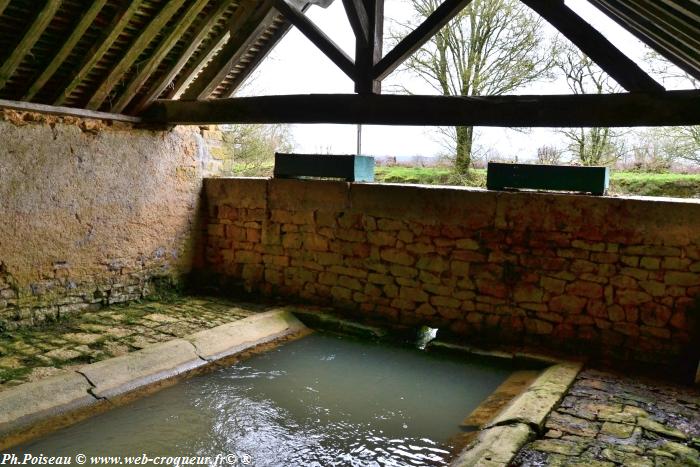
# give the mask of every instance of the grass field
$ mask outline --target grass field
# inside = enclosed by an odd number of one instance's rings
[[[700,174],[649,173],[629,172],[612,172],[609,193],[618,194],[649,196],[660,196],[694,198],[700,198]],[[377,167],[375,171],[376,182],[439,185],[452,185],[485,187],[486,181],[486,171],[482,169],[473,170],[469,177],[461,177],[457,175],[449,168],[431,167]]]

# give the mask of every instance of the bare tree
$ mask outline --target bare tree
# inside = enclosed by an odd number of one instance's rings
[[[419,76],[442,95],[457,96],[502,95],[513,91],[547,75],[552,63],[552,53],[543,43],[543,21],[518,0],[474,0],[406,62],[406,68]],[[454,164],[458,173],[467,173],[471,164],[474,135],[474,127],[456,127],[449,135],[453,138]],[[413,10],[418,21],[424,20],[441,4],[442,0],[407,0]],[[406,25],[403,35],[415,25]]]
[[[641,138],[655,139],[655,144],[661,147],[666,157],[672,160],[682,159],[700,165],[700,126],[680,126],[678,127],[665,127],[648,130]],[[673,85],[685,88],[700,89],[700,81],[690,75],[675,67],[667,60],[655,52],[649,51],[645,57],[645,61],[649,64],[653,72],[661,77],[665,85]]]
[[[539,164],[544,165],[557,165],[561,163],[563,155],[563,150],[555,146],[545,145],[538,148],[537,153],[537,159]]]
[[[605,127],[593,127],[591,128],[572,128],[560,130],[569,142],[569,151],[572,155],[574,161],[586,166],[601,165],[610,165],[620,158],[622,147],[621,133]],[[570,43],[560,45],[560,49],[556,55],[556,67],[563,73],[569,88],[575,94],[582,94],[591,93],[598,94],[618,92],[620,87],[601,69],[578,49]]]
[[[238,124],[236,125],[226,125],[222,126],[223,139],[225,144],[232,148],[234,156],[233,170],[235,174],[245,176],[258,176],[269,175],[272,171],[275,152],[289,152],[293,150],[293,142],[288,125],[279,124],[275,125],[246,125]]]

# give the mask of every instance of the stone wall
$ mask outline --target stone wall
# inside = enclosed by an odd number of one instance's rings
[[[667,360],[681,356],[688,362],[698,309],[695,299],[700,293],[700,204],[696,201],[610,198],[553,194],[491,192],[469,189],[261,179],[209,179],[204,182],[208,207],[206,262],[209,271],[248,290],[334,306],[370,317],[404,325],[428,324],[472,341],[539,345],[642,361]]]
[[[47,319],[96,308],[105,304],[140,298],[152,291],[155,281],[172,281],[189,271],[193,257],[192,238],[201,192],[203,150],[198,129],[177,128],[171,131],[151,131],[135,129],[127,125],[49,116],[5,110],[0,115],[0,329],[40,323]]]

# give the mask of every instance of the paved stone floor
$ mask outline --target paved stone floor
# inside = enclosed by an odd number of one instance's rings
[[[661,383],[657,381],[588,369],[582,372],[557,409],[548,417],[542,437],[527,445],[520,453],[514,462],[514,466],[640,466],[700,466],[700,389]]]
[[[38,328],[13,330],[0,333],[0,390],[29,381],[33,381],[90,363],[134,351],[154,343],[166,341],[236,320],[264,310],[264,306],[235,303],[219,298],[189,297],[173,297],[161,302],[147,301],[125,305],[114,305],[97,312],[87,313]]]

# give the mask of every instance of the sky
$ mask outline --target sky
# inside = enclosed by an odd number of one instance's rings
[[[258,69],[238,95],[266,95],[328,93],[353,93],[353,82],[296,29],[292,28]],[[439,156],[446,153],[445,141],[434,127],[366,126],[362,127],[362,153],[367,155],[408,157],[415,156]],[[565,146],[565,140],[553,129],[516,130],[503,128],[479,128],[477,132],[477,143],[481,150],[513,160],[532,160],[540,147],[546,145]],[[357,149],[357,127],[353,125],[293,125],[291,129],[296,152],[309,152],[343,154],[354,154]],[[568,6],[600,31],[626,55],[651,72],[642,60],[646,47],[637,39],[585,0],[565,0]],[[307,10],[307,16],[352,57],[354,53],[354,37],[340,0],[336,0],[326,9],[315,6]],[[437,93],[414,74],[398,69],[383,82],[385,90],[402,84],[415,93],[432,94]],[[385,0],[386,29],[396,28],[395,21],[404,23],[411,18],[411,10],[406,0]],[[517,94],[563,94],[569,92],[564,79],[551,82],[538,82],[519,90]],[[554,37],[556,31],[547,23],[547,36]],[[388,52],[385,40],[384,53]]]

